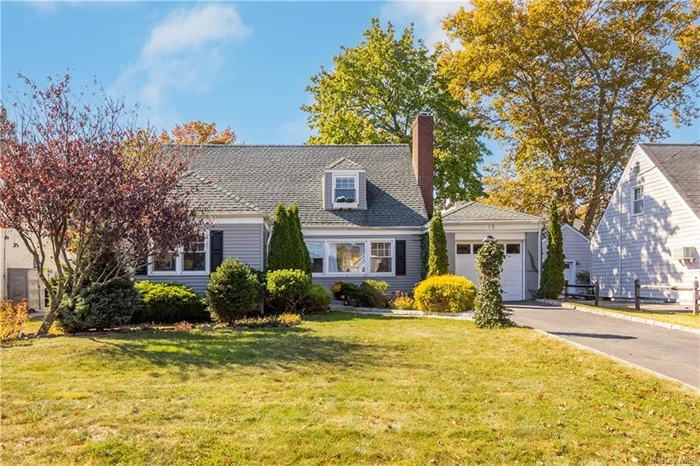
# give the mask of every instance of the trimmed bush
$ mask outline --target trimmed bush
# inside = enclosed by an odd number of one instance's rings
[[[561,225],[559,215],[556,204],[556,199],[552,198],[549,211],[548,233],[547,256],[542,265],[542,272],[540,290],[539,294],[541,298],[556,300],[563,290],[565,283],[564,275],[565,259],[563,248],[563,239]]]
[[[276,270],[267,272],[267,288],[268,294],[272,301],[281,302],[286,312],[300,312],[299,307],[300,303],[310,292],[312,285],[310,275],[301,270]]]
[[[473,308],[476,291],[475,285],[464,277],[455,275],[441,275],[439,276],[431,277],[419,283],[414,290],[415,303],[418,309],[425,312],[436,312],[455,313],[467,311]]]
[[[210,314],[206,309],[202,299],[194,292],[192,288],[178,283],[154,283],[142,280],[135,285],[140,294],[141,304],[139,309],[133,316],[131,321],[135,323],[150,322],[168,324],[182,322],[203,322],[211,320]]]
[[[286,209],[283,204],[279,204],[276,210],[273,228],[269,246],[268,263],[268,271],[283,270],[301,270],[310,275],[311,274],[312,266],[308,249],[304,240],[299,217],[298,207],[294,205]]]
[[[57,319],[61,328],[68,333],[72,333],[94,329],[99,330],[127,325],[138,310],[140,304],[139,295],[132,278],[127,277],[104,284],[92,283],[82,289],[78,296],[72,301],[67,300],[60,303]]]
[[[249,266],[234,259],[226,259],[211,275],[206,290],[206,301],[209,311],[215,315],[220,322],[230,323],[245,316],[259,306],[262,295],[262,290],[257,275]]]
[[[304,314],[323,314],[329,310],[332,300],[332,295],[330,291],[321,285],[313,284],[307,296],[303,300],[301,304]]]
[[[0,341],[5,342],[17,338],[23,325],[29,320],[29,314],[27,302],[24,300],[14,305],[11,300],[2,300],[0,303]]]
[[[360,286],[361,297],[367,307],[384,308],[388,306],[390,300],[387,295],[391,286],[387,282],[368,279],[362,282]]]

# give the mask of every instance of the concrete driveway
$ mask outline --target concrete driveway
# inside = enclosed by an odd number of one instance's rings
[[[506,305],[512,312],[511,319],[519,325],[541,330],[555,336],[565,339],[666,376],[694,387],[700,388],[700,335],[619,319],[534,303]]]

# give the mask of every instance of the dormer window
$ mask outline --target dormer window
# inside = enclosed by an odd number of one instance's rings
[[[358,190],[359,182],[357,174],[334,174],[333,179],[333,209],[356,209],[358,206]]]

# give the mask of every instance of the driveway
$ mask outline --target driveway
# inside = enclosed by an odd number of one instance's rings
[[[700,389],[700,335],[619,319],[576,311],[559,307],[552,307],[535,303],[509,304],[506,306],[513,312],[511,319],[519,325],[537,329],[664,375]]]

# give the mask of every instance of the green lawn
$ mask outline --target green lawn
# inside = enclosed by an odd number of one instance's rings
[[[479,330],[469,321],[393,318],[335,313],[307,320],[300,328],[234,332],[118,334],[83,337],[62,337],[21,342],[2,349],[2,425],[0,429],[2,464],[76,463],[81,464],[309,464],[332,463],[361,464],[616,464],[628,462],[650,463],[655,458],[700,460],[700,397],[693,391],[525,329]]]

